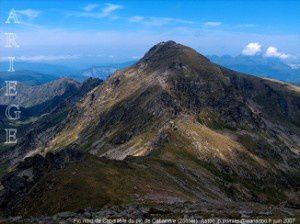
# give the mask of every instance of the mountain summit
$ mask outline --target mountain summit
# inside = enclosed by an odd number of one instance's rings
[[[299,174],[300,130],[300,93],[299,88],[283,83],[264,79],[236,72],[212,63],[206,58],[192,49],[172,41],[159,43],[150,49],[140,61],[126,69],[117,71],[102,84],[89,92],[68,113],[65,119],[59,124],[51,129],[54,134],[47,138],[44,133],[39,133],[35,138],[40,140],[20,149],[30,157],[13,173],[5,177],[3,181],[6,190],[4,207],[13,214],[33,215],[51,213],[88,207],[101,207],[130,202],[147,204],[164,202],[168,204],[181,203],[185,201],[193,203],[203,201],[222,204],[242,201],[266,203],[278,203],[284,201],[295,204],[297,182],[295,178]],[[57,164],[58,161],[69,161],[71,156],[66,157],[66,151],[71,153],[78,152],[86,155],[71,165]],[[9,190],[12,182],[17,180],[27,183],[20,194],[19,189]],[[62,204],[63,195],[77,195]],[[33,170],[33,177],[28,178],[24,168]],[[50,189],[44,188],[44,183],[57,183]],[[59,172],[51,170],[52,165],[56,170],[62,168]],[[65,205],[58,208],[56,204]],[[77,186],[70,189],[66,186]]]
[[[178,61],[176,62],[181,62],[181,60],[185,61],[186,60],[190,60],[190,62],[196,62],[197,64],[201,62],[204,64],[208,64],[209,60],[191,48],[185,46],[177,43],[173,41],[168,41],[166,42],[161,42],[151,48],[144,56],[141,60],[141,61],[146,62],[158,62],[162,67],[164,64],[161,60],[165,60],[163,62],[170,62],[173,60]]]
[[[210,62],[211,61],[191,48],[177,43],[173,41],[168,41],[166,42],[161,42],[151,48],[137,64],[138,65],[143,64],[147,65],[154,70],[165,69],[170,69],[175,68],[173,69],[187,68],[192,70],[196,70],[200,72],[218,73],[220,72],[218,68]]]

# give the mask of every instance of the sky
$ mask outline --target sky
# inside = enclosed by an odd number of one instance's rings
[[[242,54],[251,56],[260,55],[267,57],[274,57],[286,60],[300,61],[300,1],[233,1],[209,1],[191,0],[183,1],[169,0],[111,1],[89,0],[0,0],[0,59],[3,60],[9,56],[15,56],[16,60],[51,63],[83,62],[87,64],[117,63],[126,61],[135,60],[143,56],[150,47],[162,41],[172,40],[191,47],[205,55],[237,55]],[[5,48],[7,32],[15,33],[19,48]],[[20,23],[15,24],[12,18],[9,23],[5,23],[12,9],[14,9]]]

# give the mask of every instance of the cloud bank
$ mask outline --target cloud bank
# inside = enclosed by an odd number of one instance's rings
[[[253,56],[256,55],[262,51],[262,45],[261,45],[257,42],[251,42],[245,46],[242,52],[243,55]],[[273,46],[269,46],[266,50],[263,56],[268,57],[272,57],[276,58],[285,59],[289,58],[292,55],[278,51],[278,48]]]

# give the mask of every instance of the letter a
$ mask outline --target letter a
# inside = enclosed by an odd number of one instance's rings
[[[15,24],[19,24],[20,23],[18,19],[16,11],[15,12],[14,8],[12,8],[7,19],[5,23],[11,23],[10,20],[13,19]]]

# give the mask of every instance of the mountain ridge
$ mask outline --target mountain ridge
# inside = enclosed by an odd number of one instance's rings
[[[229,83],[230,77],[230,70],[223,70],[224,71],[229,73],[228,77],[222,75],[222,70],[207,60],[202,61],[206,65],[199,68],[199,64],[193,63],[186,68],[183,62],[180,66],[176,60],[180,59],[181,53],[186,56],[186,50],[188,49],[188,53],[201,58],[195,51],[177,45],[173,42],[167,42],[167,44],[159,44],[147,53],[154,51],[159,55],[158,49],[165,53],[163,48],[167,46],[167,54],[174,55],[174,59],[170,59],[163,61],[162,70],[167,66],[167,71],[161,71],[161,67],[157,66],[157,57],[151,59],[148,54],[131,68],[124,71],[119,71],[109,78],[107,82],[92,93],[88,94],[77,110],[83,109],[78,117],[90,117],[86,120],[83,120],[77,128],[83,131],[85,126],[90,129],[89,120],[98,119],[99,113],[101,114],[101,108],[107,107],[118,111],[121,107],[117,104],[122,104],[122,100],[134,93],[136,96],[129,100],[136,100],[146,94],[148,90],[143,89],[150,87],[158,90],[153,96],[155,101],[160,101],[160,97],[165,97],[167,101],[171,99],[174,94],[166,82],[171,82],[172,88],[181,92],[175,99],[182,104],[181,108],[171,102],[161,102],[157,104],[163,109],[166,103],[170,103],[171,108],[167,107],[172,110],[167,113],[178,113],[183,109],[193,109],[200,110],[196,107],[212,107],[216,110],[219,106],[222,113],[226,113],[222,116],[227,116],[227,121],[232,123],[235,127],[240,121],[247,122],[243,125],[249,125],[256,130],[264,128],[265,124],[257,113],[253,113],[251,108],[243,101],[243,96],[238,93],[225,89],[231,88]],[[191,95],[190,90],[194,88],[196,92],[201,87],[201,98]],[[102,93],[110,89],[116,89],[116,94],[104,96]],[[231,110],[225,109],[230,105],[235,110],[241,110],[244,112],[238,111],[235,116]],[[247,114],[249,121],[245,121],[244,116],[238,117],[241,113]],[[212,92],[212,95],[203,94],[202,91]],[[154,109],[148,108],[150,113],[160,113],[157,111],[151,111]],[[183,74],[189,74],[184,80],[181,81]],[[99,125],[106,120],[100,118]],[[192,84],[194,78],[199,80]],[[138,75],[132,76],[135,70]],[[259,82],[257,88],[262,88]],[[128,133],[123,138],[129,138]],[[196,101],[190,102],[191,97]],[[97,103],[103,99],[104,103]],[[180,53],[176,52],[179,46]],[[201,73],[201,77],[192,73],[198,74]],[[169,76],[169,70],[173,72]],[[251,77],[252,80],[260,80]],[[146,117],[152,117],[149,113]],[[238,79],[244,80],[243,76]],[[176,48],[174,53],[172,47]],[[126,81],[125,86],[121,84]],[[110,140],[118,142],[121,140]],[[147,61],[151,61],[150,66]],[[68,142],[73,138],[68,138]],[[228,102],[227,106],[224,102]],[[116,108],[112,107],[116,104]],[[297,122],[294,118],[293,122]],[[53,144],[61,144],[57,142]],[[134,86],[129,83],[134,83]],[[184,101],[187,97],[187,102]],[[231,81],[238,81],[234,79]],[[174,76],[176,80],[173,80]],[[73,119],[71,115],[70,119]]]

